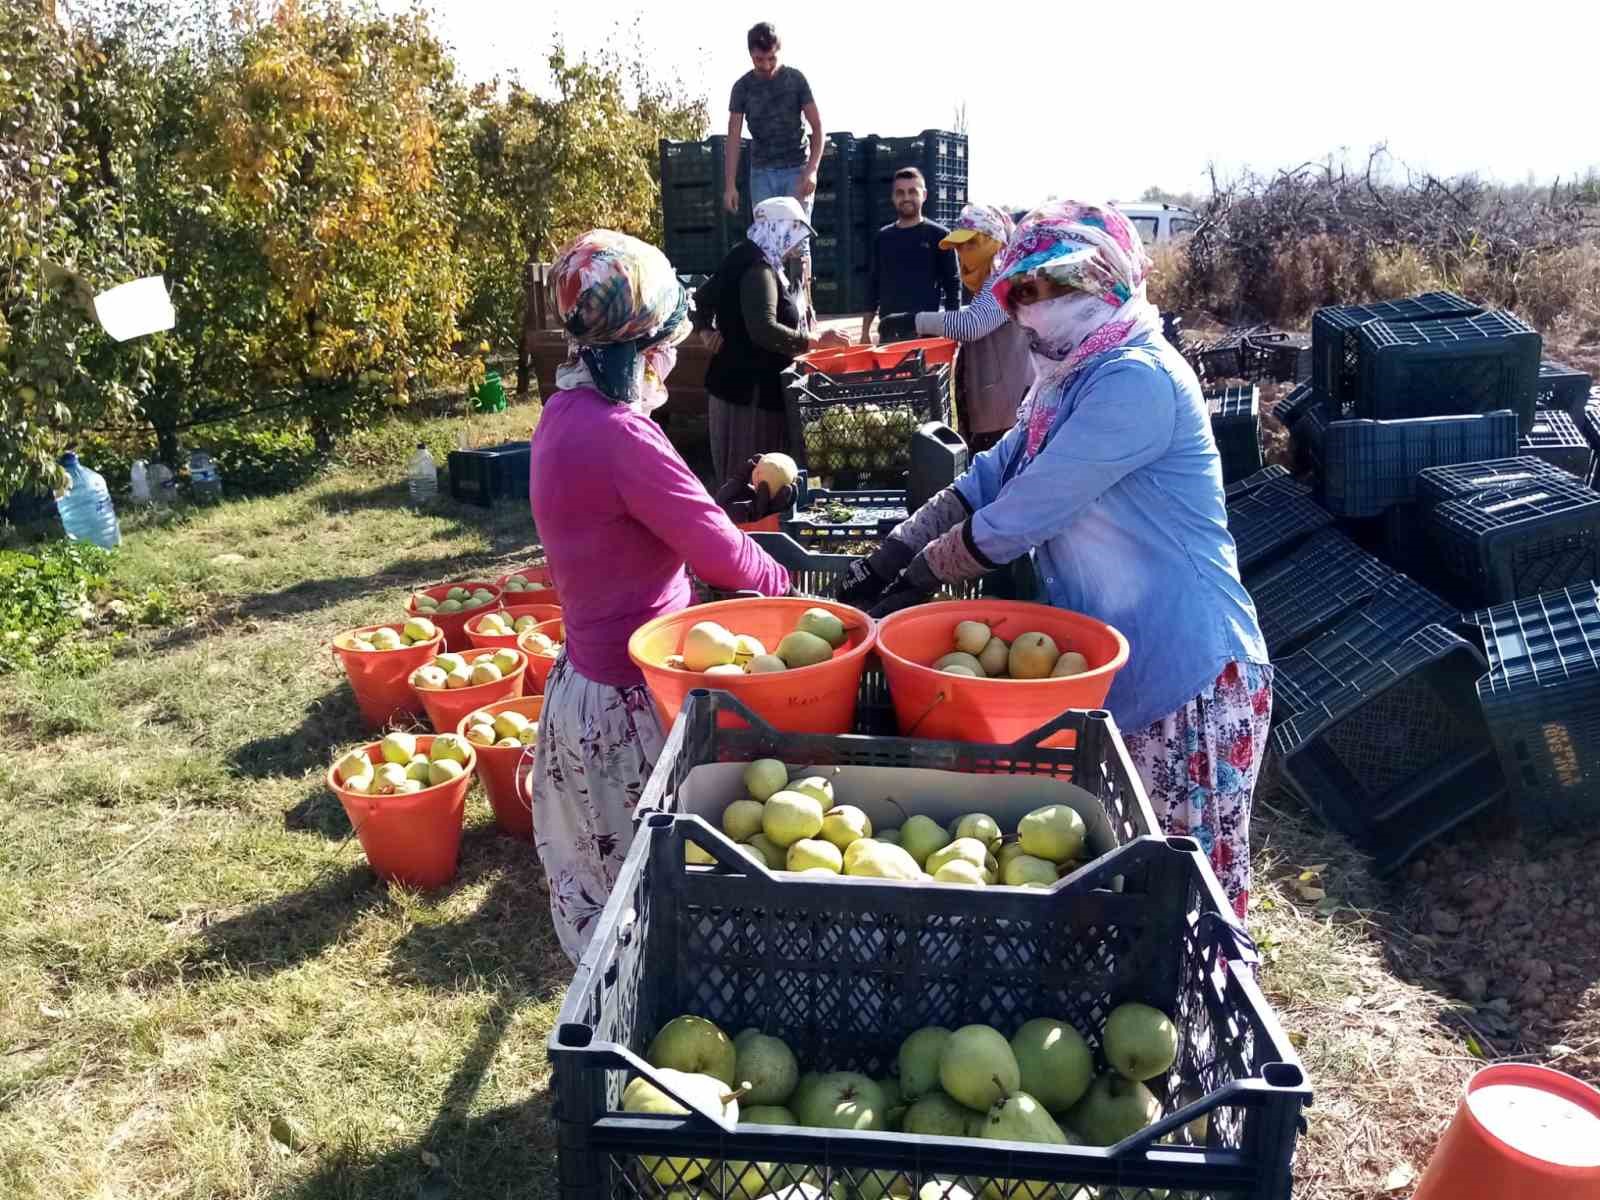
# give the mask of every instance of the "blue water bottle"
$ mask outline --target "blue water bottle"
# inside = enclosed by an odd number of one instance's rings
[[[112,549],[120,544],[121,535],[110,493],[102,476],[79,462],[75,453],[67,452],[60,461],[70,481],[67,492],[57,500],[57,507],[68,539],[87,541],[106,549]]]

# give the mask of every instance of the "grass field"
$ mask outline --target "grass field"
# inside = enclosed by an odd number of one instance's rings
[[[320,776],[333,749],[360,734],[354,704],[327,650],[337,631],[397,614],[408,590],[422,583],[495,573],[533,553],[526,508],[406,510],[398,465],[415,431],[401,428],[389,441],[296,493],[155,519],[131,517],[115,573],[128,588],[162,587],[181,616],[119,643],[109,663],[79,675],[52,669],[0,678],[0,707],[10,723],[0,764],[0,805],[9,823],[0,845],[0,1195],[9,1199],[547,1197],[555,1190],[545,1042],[570,972],[551,935],[541,879],[531,848],[495,837],[482,795],[473,793],[459,879],[440,893],[419,897],[375,882]],[[1299,1160],[1297,1197],[1363,1200],[1406,1194],[1474,1061],[1444,1015],[1452,1000],[1395,972],[1398,899],[1314,823],[1272,801],[1255,823],[1260,873],[1251,923],[1265,954],[1264,980],[1303,1054],[1318,1092]],[[525,408],[479,432],[525,433]]]

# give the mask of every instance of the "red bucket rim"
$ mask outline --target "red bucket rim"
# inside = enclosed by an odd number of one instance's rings
[[[935,612],[964,613],[963,619],[973,619],[985,605],[1022,605],[1056,614],[1094,622],[1114,637],[1118,647],[1116,655],[1108,663],[1071,676],[1022,680],[993,677],[956,677],[962,685],[992,685],[1013,688],[1018,684],[1061,684],[1101,678],[1115,674],[1126,664],[1130,650],[1127,638],[1114,626],[1079,611],[1021,601],[976,599],[971,600],[939,601],[914,606],[886,616],[879,623],[878,653],[898,665],[923,671],[933,675],[944,675],[931,666],[905,657],[897,653],[884,642],[883,631],[919,616],[932,616]]]

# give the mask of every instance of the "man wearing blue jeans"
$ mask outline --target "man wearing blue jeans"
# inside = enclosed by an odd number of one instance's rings
[[[731,214],[740,211],[737,174],[742,132],[747,122],[751,138],[750,189],[752,207],[774,197],[793,196],[811,214],[824,144],[820,115],[805,76],[795,68],[779,65],[781,42],[773,24],[762,22],[749,29],[746,42],[754,69],[736,81],[730,97],[727,151],[725,158],[725,206]],[[810,283],[810,252],[808,246],[802,263],[802,279]],[[809,128],[809,139],[801,118]]]

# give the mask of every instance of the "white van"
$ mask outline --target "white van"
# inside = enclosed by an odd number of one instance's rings
[[[1136,228],[1147,246],[1168,242],[1175,238],[1194,231],[1198,226],[1198,215],[1191,210],[1180,206],[1163,203],[1134,203],[1116,205]]]

